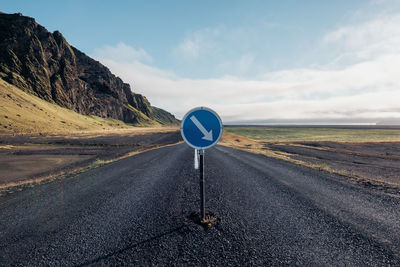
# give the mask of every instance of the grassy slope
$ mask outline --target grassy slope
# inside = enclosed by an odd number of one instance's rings
[[[347,142],[381,142],[400,141],[400,129],[352,129],[318,128],[272,127],[231,127],[227,126],[223,129],[229,133],[235,134],[256,140],[275,142],[282,142],[289,141],[287,142],[304,141],[324,141]]]
[[[181,121],[173,118],[175,117],[170,113],[162,109],[152,106],[154,118],[155,121],[161,124],[173,126],[179,126]]]
[[[51,133],[65,133],[78,131],[111,129],[120,128],[129,128],[130,126],[121,121],[112,119],[106,119],[95,116],[87,116],[81,115],[75,112],[50,103],[32,95],[26,93],[14,86],[0,79],[0,133],[13,134],[28,134]]]
[[[130,105],[126,105],[128,106],[124,106],[134,112],[135,116],[136,114],[137,120],[139,125],[154,126],[159,126],[161,125],[157,122],[151,119],[147,116],[135,108]]]

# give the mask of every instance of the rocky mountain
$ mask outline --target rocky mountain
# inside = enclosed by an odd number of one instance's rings
[[[105,118],[112,118],[135,124],[177,124],[178,122],[174,116],[164,110],[151,106],[146,97],[132,92],[130,86],[111,73],[107,67],[70,45],[59,31],[51,33],[39,24],[32,18],[17,14],[8,14],[0,13],[0,78],[9,83],[27,92],[47,101],[72,110],[84,115],[94,115]]]

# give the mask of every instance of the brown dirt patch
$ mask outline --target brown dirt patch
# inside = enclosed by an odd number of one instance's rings
[[[346,178],[350,181],[367,186],[372,186],[379,189],[383,189],[390,193],[400,193],[400,142],[370,142],[360,143],[338,142],[273,142],[257,141],[225,132],[219,144],[231,147],[276,158],[311,168],[334,173]]]
[[[9,155],[6,157],[0,157],[0,184],[6,184],[12,182],[18,182],[26,179],[30,177],[42,174],[53,170],[58,169],[78,163],[79,161],[83,161],[87,160],[91,158],[91,156],[72,155],[37,155],[33,157],[32,155]]]
[[[0,136],[0,188],[13,187],[26,183],[42,181],[44,179],[49,179],[55,176],[63,175],[92,166],[96,166],[143,151],[180,142],[181,138],[179,131],[175,128],[140,128],[136,131],[130,130],[123,131],[81,132],[73,134],[59,135],[38,135]]]
[[[309,164],[325,166],[331,169],[351,176],[364,178],[370,180],[391,184],[400,185],[400,143],[394,142],[370,143],[345,143],[323,142],[316,142],[308,143],[301,142],[299,143],[265,144],[265,148],[288,153],[292,159],[300,160]]]

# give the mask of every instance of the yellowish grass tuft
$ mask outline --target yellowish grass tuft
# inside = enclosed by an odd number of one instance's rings
[[[208,227],[211,226],[217,222],[217,217],[215,216],[207,215],[202,221],[201,219],[201,224],[208,226]]]

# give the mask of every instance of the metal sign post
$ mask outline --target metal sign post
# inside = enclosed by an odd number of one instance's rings
[[[199,107],[191,110],[186,114],[182,120],[181,129],[181,133],[183,138],[187,144],[195,149],[195,170],[196,168],[196,150],[199,150],[200,166],[200,213],[201,221],[203,222],[206,216],[205,207],[205,178],[204,155],[205,149],[212,147],[218,142],[222,134],[222,122],[217,113],[210,109],[205,107]]]
[[[201,221],[204,221],[205,217],[205,186],[204,167],[204,151],[202,148],[200,151],[200,209]]]

